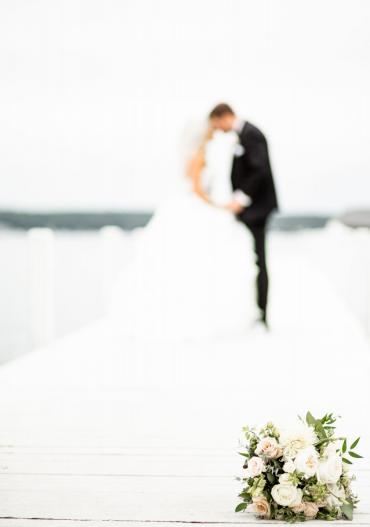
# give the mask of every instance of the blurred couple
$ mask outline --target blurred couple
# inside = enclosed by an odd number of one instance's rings
[[[266,259],[266,228],[269,216],[278,206],[266,139],[258,128],[237,116],[228,104],[220,103],[209,113],[207,133],[190,157],[186,170],[189,186],[186,195],[172,200],[159,207],[147,226],[136,240],[132,258],[122,271],[112,293],[110,314],[117,330],[135,337],[210,337],[243,334],[257,321],[268,327],[268,273]]]

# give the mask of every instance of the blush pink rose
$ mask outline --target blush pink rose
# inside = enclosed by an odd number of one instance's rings
[[[312,502],[302,502],[298,505],[291,508],[296,513],[304,513],[304,514],[307,519],[314,519],[318,513],[319,507],[318,505]]]
[[[261,517],[268,518],[270,515],[270,506],[268,502],[265,497],[261,496],[259,497],[254,497],[253,499],[253,503],[249,506],[248,507],[248,511],[252,512],[257,515]]]
[[[256,453],[267,458],[274,459],[279,458],[282,454],[282,449],[280,448],[276,439],[271,437],[266,437],[261,439],[258,444],[256,449]]]
[[[248,461],[247,470],[247,476],[253,478],[259,476],[260,474],[266,470],[265,464],[263,460],[259,457],[255,456]]]

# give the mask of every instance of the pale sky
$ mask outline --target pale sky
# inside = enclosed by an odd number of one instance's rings
[[[187,130],[201,122],[215,102],[228,100],[241,115],[261,128],[269,139],[272,163],[284,212],[337,212],[348,208],[370,206],[370,67],[370,3],[366,0],[154,0],[3,0],[0,4],[0,167],[1,178],[0,209],[144,209],[154,207],[164,196],[172,193],[182,179],[182,161]]]

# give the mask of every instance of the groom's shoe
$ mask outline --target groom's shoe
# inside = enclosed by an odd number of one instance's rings
[[[260,323],[264,325],[266,330],[268,330],[270,329],[269,326],[266,314],[266,312],[264,312],[261,314]]]
[[[260,318],[257,318],[253,324],[253,333],[256,334],[266,334],[269,330],[268,326],[266,323],[266,321],[264,321]]]
[[[269,325],[267,320],[266,313],[261,313],[261,316],[255,320],[254,326],[260,330],[267,331],[269,331]]]

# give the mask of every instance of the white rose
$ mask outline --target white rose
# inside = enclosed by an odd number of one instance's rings
[[[267,458],[276,458],[278,457],[283,453],[279,447],[278,443],[276,439],[271,437],[266,437],[261,439],[258,444],[256,450],[256,454],[264,456]]]
[[[281,484],[290,485],[292,484],[289,473],[285,473],[281,475],[280,475],[279,479],[279,483]]]
[[[317,437],[315,433],[313,428],[304,423],[299,423],[294,429],[286,430],[282,430],[279,441],[283,449],[284,458],[288,460],[289,459],[293,459],[301,449],[311,446],[317,441]]]
[[[302,501],[303,495],[303,491],[299,488],[295,487],[296,489],[296,497],[294,501],[290,506],[293,507],[298,506]]]
[[[248,461],[247,470],[247,477],[249,477],[253,478],[258,476],[263,472],[266,470],[265,464],[263,460],[259,457],[255,456]]]
[[[329,491],[329,494],[326,499],[326,505],[327,507],[332,508],[340,507],[345,499],[345,491],[343,487],[336,484],[328,484],[327,487]]]
[[[303,473],[305,478],[307,479],[315,475],[317,471],[319,463],[317,453],[314,447],[310,446],[298,452],[294,462],[295,467],[298,472]]]
[[[288,473],[293,473],[295,470],[295,465],[293,460],[288,460],[284,463],[283,468],[283,470]]]
[[[324,452],[324,456],[327,457],[331,455],[338,453],[335,451],[340,450],[340,445],[338,441],[334,441],[329,443],[328,444],[325,448]]]
[[[318,465],[317,474],[317,478],[320,483],[329,484],[335,484],[339,479],[341,475],[343,470],[341,457],[336,454],[335,455],[331,455],[327,458],[320,461]]]
[[[296,506],[301,502],[302,498],[302,490],[290,484],[277,484],[272,488],[271,493],[272,497],[277,504],[283,506],[287,506],[292,507]]]

